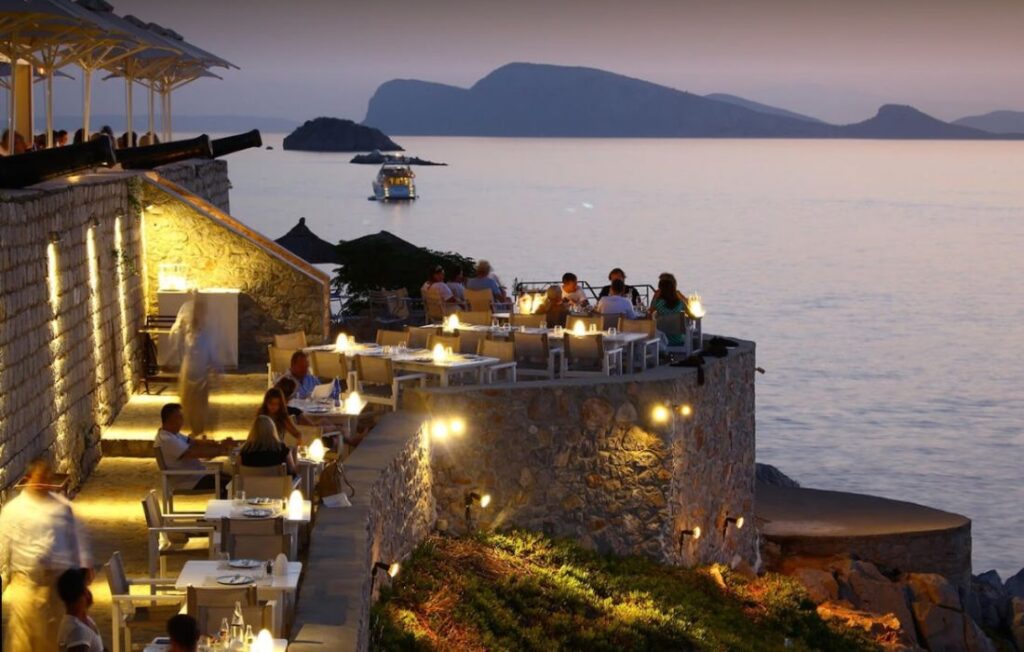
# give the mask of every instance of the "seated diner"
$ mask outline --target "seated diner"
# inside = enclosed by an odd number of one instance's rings
[[[641,303],[641,298],[639,292],[631,286],[625,284],[626,274],[621,268],[613,268],[609,273],[608,277],[609,281],[609,285],[603,286],[599,294],[599,299],[608,296],[611,292],[612,286],[616,280],[622,281],[625,291],[622,296],[628,296],[632,304],[637,305]]]
[[[495,302],[500,303],[509,303],[510,300],[501,286],[498,280],[492,275],[492,268],[490,264],[487,260],[479,260],[477,263],[475,276],[467,281],[466,288],[474,290],[481,290],[485,289],[490,290]]]
[[[601,297],[596,307],[596,311],[603,315],[621,315],[629,319],[636,319],[637,315],[633,307],[634,303],[627,297],[627,291],[633,288],[627,288],[622,279],[614,279],[609,287],[609,293]]]
[[[240,460],[242,465],[250,467],[274,467],[285,464],[290,475],[297,476],[297,470],[291,450],[280,440],[275,423],[271,417],[264,415],[259,415],[256,420],[247,438],[240,451]]]
[[[176,489],[214,490],[215,485],[214,475],[203,466],[200,460],[226,455],[236,445],[232,438],[219,442],[192,438],[180,433],[184,423],[184,418],[181,405],[177,403],[167,403],[161,410],[161,424],[154,441],[155,453],[161,456],[165,467],[170,470],[196,470],[196,475],[176,475],[169,480]],[[231,479],[230,475],[221,473],[221,498],[226,498],[226,488]]]
[[[270,418],[282,440],[288,435],[295,439],[297,445],[302,444],[302,435],[289,413],[285,396],[279,388],[273,387],[266,391],[260,408],[257,415],[256,421],[265,416]]]
[[[290,362],[289,371],[282,377],[289,378],[294,381],[296,385],[295,392],[295,397],[301,399],[309,399],[314,389],[319,383],[319,379],[310,372],[310,366],[308,354],[300,350],[293,353]]]

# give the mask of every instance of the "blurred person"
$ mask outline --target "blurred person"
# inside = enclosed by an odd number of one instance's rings
[[[169,619],[166,626],[168,636],[170,640],[169,652],[197,652],[198,644],[201,634],[196,619],[192,616],[185,614],[177,614]]]
[[[146,132],[139,140],[139,146],[147,146],[157,144],[159,144],[160,140],[154,133],[150,132]]]
[[[84,130],[82,128],[78,128],[75,132],[73,138],[73,144],[77,145],[85,142],[84,134]]]
[[[446,284],[452,292],[457,302],[465,304],[465,283],[466,281],[464,272],[461,268],[457,268],[451,277],[451,278]]]
[[[613,268],[609,273],[608,277],[609,281],[608,285],[603,286],[599,294],[599,299],[608,296],[611,291],[612,284],[616,280],[621,281],[624,285],[626,291],[624,295],[629,297],[632,304],[636,305],[641,303],[639,292],[631,286],[625,284],[626,276],[624,272],[621,268]]]
[[[476,273],[474,277],[468,280],[466,287],[473,290],[481,290],[486,289],[491,291],[494,301],[498,303],[508,303],[509,299],[499,282],[493,275],[490,263],[486,260],[479,260],[476,266]]]
[[[0,567],[7,569],[3,584],[5,589],[4,600],[9,606],[9,618],[5,628],[3,651],[8,652],[57,652],[56,631],[65,611],[56,590],[58,578],[68,569],[90,569],[91,559],[83,528],[73,512],[71,504],[64,496],[51,492],[55,487],[48,462],[38,459],[30,465],[23,490],[0,511]],[[92,570],[85,570],[87,582],[92,580]]]
[[[295,393],[295,397],[304,400],[309,399],[317,385],[320,384],[319,379],[310,372],[309,356],[304,352],[300,350],[294,352],[290,360],[289,371],[281,377],[284,378],[289,378],[296,383]]]
[[[16,132],[14,134],[15,139],[13,152],[9,150],[10,130],[6,129],[3,133],[2,137],[0,140],[4,149],[5,155],[26,153],[28,150],[28,146],[24,138],[20,133]]]
[[[429,294],[435,295],[443,303],[458,303],[459,301],[447,283],[445,283],[445,275],[444,268],[440,265],[436,265],[430,269],[427,280],[421,287],[421,294],[425,300]]]
[[[200,461],[228,454],[235,443],[233,439],[229,438],[221,442],[193,439],[180,432],[184,422],[182,406],[176,403],[167,403],[161,409],[161,424],[154,441],[155,454],[162,456],[165,467],[170,470],[196,470],[196,475],[175,475],[170,477],[169,481],[174,489],[189,489],[212,490],[216,487],[214,475]],[[221,494],[218,498],[225,498],[227,484],[232,480],[230,475],[221,473]]]
[[[629,319],[636,319],[637,315],[633,307],[633,302],[627,297],[627,287],[621,279],[614,279],[610,286],[610,292],[599,300],[596,307],[596,311],[603,315],[622,315]]]
[[[580,310],[589,308],[589,302],[584,292],[579,286],[577,277],[574,273],[568,272],[562,275],[561,293],[563,302],[573,309]]]
[[[534,314],[544,314],[546,317],[546,323],[549,328],[556,326],[565,326],[568,315],[567,304],[564,300],[563,291],[561,287],[556,285],[552,285],[546,290],[544,299],[539,307],[537,307]]]
[[[57,592],[65,607],[65,614],[60,622],[57,632],[57,645],[59,652],[104,652],[104,646],[96,624],[87,612],[93,604],[93,596],[88,587],[89,577],[87,569],[69,569],[62,574],[57,582]]]
[[[68,132],[62,129],[54,132],[54,145],[57,147],[65,147],[68,143]]]
[[[212,335],[206,323],[206,301],[202,294],[193,292],[193,298],[182,307],[182,312],[191,303],[191,320],[185,314],[184,321],[182,361],[179,377],[179,396],[186,421],[193,437],[202,436],[209,430],[213,429],[215,418],[211,413],[209,399],[211,388],[217,377],[216,354]]]
[[[277,433],[283,438],[288,435],[295,439],[299,446],[302,442],[302,434],[298,429],[287,409],[287,400],[280,389],[274,387],[266,390],[261,406],[258,411],[256,418],[257,422],[263,416],[270,418],[275,425]]]
[[[274,419],[270,416],[261,414],[256,419],[246,441],[243,445],[240,452],[240,458],[242,465],[252,467],[274,467],[285,464],[290,475],[297,476],[296,467],[291,449],[280,439]]]

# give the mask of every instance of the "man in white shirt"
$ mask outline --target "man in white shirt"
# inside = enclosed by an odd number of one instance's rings
[[[220,442],[194,439],[186,436],[180,432],[184,422],[181,405],[174,403],[168,403],[161,410],[161,426],[154,440],[155,453],[161,456],[166,469],[177,471],[187,470],[197,472],[193,474],[172,475],[168,478],[172,488],[184,490],[191,489],[207,489],[212,491],[215,487],[214,475],[201,463],[201,459],[208,459],[226,454],[236,443],[230,438]],[[226,485],[232,479],[229,475],[221,473],[221,498],[226,498]]]
[[[574,273],[568,272],[562,275],[562,301],[574,309],[581,309],[589,307],[589,302],[584,292],[579,286],[577,277]]]
[[[60,576],[57,583],[57,591],[65,607],[66,612],[57,630],[57,643],[59,652],[104,652],[104,646],[96,624],[87,612],[93,603],[93,597],[88,587],[89,579],[87,569],[69,569]]]
[[[0,514],[0,566],[7,568],[4,601],[10,609],[3,648],[4,652],[57,652],[56,631],[65,610],[55,590],[58,578],[68,569],[90,569],[91,561],[82,527],[75,517],[70,504],[64,497],[50,492],[54,487],[48,463],[42,459],[32,463],[27,475],[25,487],[19,495],[7,503]],[[93,571],[85,570],[90,580]]]
[[[608,295],[601,298],[596,307],[596,311],[603,315],[622,315],[629,319],[636,319],[637,317],[631,300],[626,296],[627,290],[624,282],[620,279],[614,279],[610,286],[610,291]]]

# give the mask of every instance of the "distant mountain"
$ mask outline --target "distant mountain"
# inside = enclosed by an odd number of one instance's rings
[[[781,108],[765,104],[730,94],[722,93],[714,93],[703,96],[716,101],[724,102],[747,108],[757,112],[797,119],[815,123],[825,124],[822,120]]]
[[[881,107],[875,116],[865,121],[840,127],[840,137],[855,138],[898,139],[993,139],[993,134],[973,128],[946,123],[909,106],[889,104]]]
[[[966,117],[953,121],[953,124],[974,128],[997,134],[1024,134],[1024,111],[999,110],[985,114]]]
[[[201,115],[180,115],[174,114],[173,119],[174,133],[201,133],[234,134],[256,129],[269,133],[286,133],[294,129],[299,122],[289,119],[261,116]],[[97,132],[102,125],[110,125],[119,134],[126,130],[124,114],[93,114],[90,120],[91,128]],[[82,125],[82,116],[56,116],[54,122],[55,128],[67,130],[72,133]],[[139,135],[148,130],[148,115],[136,115],[133,119],[133,128]],[[157,115],[157,130],[160,131],[160,117]]]
[[[829,126],[783,116],[772,115],[617,74],[590,68],[514,63],[495,70],[468,89],[414,80],[392,80],[380,86],[370,101],[365,122],[392,134],[557,137],[819,137],[828,135]]]
[[[327,152],[366,152],[375,150],[388,151],[402,151],[401,147],[378,129],[358,124],[350,120],[325,117],[319,117],[306,122],[284,138],[283,145],[284,150],[293,150]]]
[[[496,69],[468,89],[418,80],[400,79],[383,83],[370,100],[364,124],[372,124],[389,133],[405,135],[543,137],[680,137],[985,139],[1001,137],[978,129],[945,123],[912,108],[893,105],[883,106],[875,117],[857,124],[836,126],[803,115],[729,95],[718,94],[706,97],[629,77],[591,68],[522,63],[512,63]]]

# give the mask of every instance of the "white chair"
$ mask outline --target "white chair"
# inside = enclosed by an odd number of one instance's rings
[[[308,346],[305,331],[296,332],[283,334],[273,336],[273,346],[282,349],[293,349],[291,350],[303,349]]]
[[[127,578],[120,552],[115,551],[104,568],[111,596],[112,639],[112,652],[132,651],[132,628],[139,627],[163,630],[168,619],[180,612],[186,601],[182,594],[153,593],[154,590],[173,589],[174,581],[169,579],[153,578]],[[149,594],[131,594],[131,586],[143,586],[151,590]]]
[[[488,334],[486,331],[464,330],[459,330],[459,347],[458,352],[464,354],[478,354],[480,343],[488,338]]]
[[[630,369],[639,361],[641,372],[646,370],[649,362],[652,368],[657,368],[659,361],[659,351],[660,339],[657,333],[657,323],[652,319],[643,319],[631,320],[624,317],[619,319],[618,330],[623,333],[642,333],[647,337],[633,345],[634,356],[630,363]]]
[[[670,353],[676,353],[684,356],[688,356],[693,352],[690,343],[686,327],[686,319],[683,313],[658,316],[656,319],[657,331],[665,335],[668,341],[674,338],[681,338],[683,345],[668,345],[666,350]]]
[[[266,627],[275,637],[280,635],[281,628],[281,615],[276,601],[271,600],[261,604],[257,595],[257,588],[253,586],[234,588],[210,588],[189,586],[187,590],[186,601],[188,614],[196,619],[200,633],[206,635],[217,635],[220,623],[223,618],[231,620],[236,602],[241,605],[243,619],[248,624],[252,624],[254,632]]]
[[[208,558],[214,558],[217,545],[216,529],[213,525],[202,520],[204,515],[200,513],[163,514],[155,491],[150,490],[141,502],[147,526],[148,562],[148,571],[150,576],[164,578],[167,573],[166,558],[174,556],[194,556],[202,553]],[[204,538],[205,542],[195,541]]]
[[[283,499],[288,498],[293,490],[298,486],[299,478],[292,478],[287,471],[287,466],[283,464],[267,467],[253,467],[239,464],[233,484],[236,493],[243,490],[248,498],[261,497],[276,499]]]
[[[509,341],[504,341],[485,339],[479,342],[478,351],[479,355],[496,358],[500,361],[483,369],[486,384],[493,384],[501,372],[505,373],[505,382],[515,383],[517,379],[517,367],[514,344]]]
[[[427,376],[423,374],[411,374],[396,376],[391,359],[369,356],[356,356],[356,365],[360,392],[364,400],[370,403],[390,406],[393,411],[397,410],[400,403],[402,390],[405,384],[417,382],[422,386],[426,385]]]
[[[559,368],[560,350],[550,347],[547,333],[525,333],[512,331],[517,377],[527,376],[548,379],[554,379]]]
[[[255,520],[223,519],[221,527],[225,550],[232,559],[274,559],[281,552],[290,558],[293,544],[291,535],[285,533],[283,518]]]
[[[621,348],[606,349],[604,345],[604,337],[598,334],[581,336],[567,335],[564,342],[563,377],[575,377],[599,375],[610,376],[613,370],[620,376],[623,372],[623,357]]]
[[[174,495],[202,495],[212,493],[215,498],[221,496],[221,475],[223,468],[223,463],[216,461],[200,461],[206,471],[188,470],[177,470],[168,468],[161,449],[158,446],[155,450],[155,455],[161,477],[162,508],[165,513],[171,514],[175,513],[174,506]],[[207,475],[214,475],[214,489],[174,488],[174,478],[183,477],[196,478]]]
[[[273,387],[278,379],[289,371],[293,354],[300,349],[290,349],[282,348],[272,345],[268,345],[268,388]]]
[[[465,291],[465,297],[471,311],[490,315],[493,311],[494,298],[491,290],[487,289],[476,290],[467,288]]]

